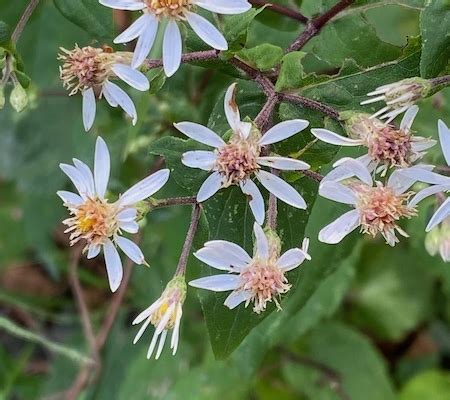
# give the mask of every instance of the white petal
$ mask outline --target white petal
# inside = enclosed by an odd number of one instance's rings
[[[200,188],[197,197],[197,202],[201,202],[205,201],[215,194],[222,186],[222,179],[221,175],[217,172],[213,172],[204,182]]]
[[[286,272],[296,268],[301,264],[307,257],[304,251],[298,248],[294,248],[287,251],[278,259],[277,264],[279,268]]]
[[[197,14],[190,12],[185,12],[184,14],[187,20],[191,27],[198,36],[206,43],[215,49],[220,50],[227,50],[228,46],[227,41],[219,30],[205,18]]]
[[[102,95],[106,100],[110,106],[114,108],[118,107],[118,103],[115,98],[114,98],[112,93],[109,92],[107,87],[103,87],[102,91]]]
[[[256,160],[258,164],[266,166],[280,170],[306,170],[310,168],[310,165],[305,162],[299,160],[286,157],[272,156],[267,156],[265,157],[260,157]]]
[[[301,195],[290,185],[284,181],[280,178],[272,174],[265,171],[260,170],[256,175],[258,179],[265,188],[270,192],[274,194],[277,198],[290,205],[294,207],[302,209],[306,209],[307,207],[306,203]]]
[[[140,34],[134,52],[131,66],[134,68],[138,68],[144,61],[153,46],[155,40],[158,27],[158,23],[157,19],[150,14],[147,13],[145,16],[147,19],[145,27]]]
[[[164,313],[156,328],[156,333],[159,334],[165,330],[173,312],[176,305],[176,303],[173,303],[169,305],[169,307],[164,312]]]
[[[196,123],[190,122],[181,122],[179,123],[175,123],[174,126],[175,128],[190,138],[195,140],[206,145],[218,148],[226,144],[225,143],[222,138],[210,129],[202,125]]]
[[[133,125],[135,125],[137,121],[137,114],[136,109],[132,100],[125,91],[115,84],[111,82],[107,81],[104,83],[103,90],[104,92],[108,92],[108,94],[114,101],[116,103],[127,113],[132,120]]]
[[[265,207],[264,200],[260,191],[256,184],[250,179],[246,179],[246,182],[240,182],[240,187],[244,194],[248,196],[249,204],[255,219],[257,223],[261,225],[264,223],[265,215]]]
[[[415,136],[411,138],[414,140],[411,143],[411,148],[413,152],[421,152],[430,148],[434,146],[437,142],[437,140],[424,138],[422,137]]]
[[[412,105],[414,106],[409,107],[403,117],[400,125],[400,129],[403,130],[409,131],[417,114],[420,108],[416,105]]]
[[[136,335],[133,341],[133,344],[136,344],[142,336],[145,331],[149,325],[151,321],[151,318],[147,318],[147,319],[144,324],[143,323]]]
[[[137,38],[143,31],[150,22],[153,21],[153,18],[147,14],[144,14],[135,21],[124,31],[114,39],[114,43],[119,44],[123,43],[127,43]]]
[[[148,79],[144,74],[137,70],[132,68],[128,65],[124,64],[114,64],[111,68],[116,75],[122,80],[134,88],[141,91],[145,91],[149,90],[150,85]]]
[[[170,20],[165,30],[163,42],[163,65],[165,73],[169,77],[171,76],[178,70],[181,63],[182,49],[182,41],[181,34],[176,22],[174,20]]]
[[[118,236],[114,240],[124,253],[134,262],[139,265],[146,263],[144,256],[140,248],[132,241],[124,237]]]
[[[173,329],[171,340],[171,348],[173,349],[172,354],[175,355],[177,351],[179,340],[179,335],[180,325],[182,314],[182,308],[180,304],[178,307],[177,314],[175,322],[175,325]]]
[[[73,161],[75,166],[82,176],[86,186],[87,193],[90,197],[94,197],[95,193],[95,188],[93,175],[91,169],[83,162],[79,160],[74,158]]]
[[[251,261],[251,258],[247,252],[240,246],[232,242],[221,240],[215,240],[206,242],[204,246],[209,249],[213,249],[218,253],[223,255],[223,258],[227,259],[227,260],[231,266],[239,268],[243,267]]]
[[[355,176],[365,183],[369,185],[373,184],[372,176],[366,165],[357,159],[345,158],[345,161],[342,162],[338,161],[333,165],[339,167],[337,168],[342,168],[343,174],[342,176],[350,177]]]
[[[83,203],[83,199],[77,194],[71,192],[65,191],[58,191],[57,194],[63,201],[65,204],[70,205],[76,206],[81,204]]]
[[[418,181],[431,184],[446,184],[450,183],[450,177],[444,176],[428,170],[419,166],[414,166],[409,168],[403,169],[398,171],[398,173],[413,180],[413,182]]]
[[[144,9],[146,6],[144,2],[139,0],[99,0],[100,4],[114,9],[125,10],[135,11]]]
[[[439,120],[438,122],[438,126],[439,138],[442,150],[446,161],[449,166],[450,164],[450,130],[444,122],[445,121]]]
[[[86,198],[88,194],[88,188],[87,190],[88,185],[80,171],[78,169],[71,165],[65,164],[60,164],[61,169],[70,179],[78,191],[82,198]]]
[[[235,290],[240,284],[240,277],[235,275],[227,274],[219,274],[221,275],[216,275],[200,278],[189,282],[189,285],[193,287],[219,292],[224,291]]]
[[[450,184],[446,184],[448,185],[434,185],[424,189],[420,191],[413,197],[409,203],[409,206],[413,207],[415,206],[421,201],[430,196],[438,193],[445,192],[450,190]]]
[[[308,120],[297,119],[293,119],[295,120],[284,121],[275,125],[265,133],[259,141],[259,144],[262,146],[271,144],[276,143],[292,136],[298,133],[306,128],[309,124]]]
[[[241,132],[242,123],[238,106],[236,102],[236,90],[237,84],[233,82],[228,88],[225,94],[224,99],[224,109],[225,113],[228,123],[234,132],[236,132],[241,135],[244,139],[248,137],[249,130],[244,132]]]
[[[338,202],[346,204],[352,204],[352,205],[356,204],[357,199],[353,191],[348,187],[337,182],[331,181],[326,181],[321,183],[319,187],[319,193],[322,197]]]
[[[429,222],[426,228],[426,232],[428,232],[441,222],[450,215],[450,198],[447,198],[444,202],[438,209],[432,217]]]
[[[346,236],[359,226],[359,214],[357,210],[351,210],[341,216],[333,222],[322,229],[319,233],[319,241],[330,244],[337,244]]]
[[[119,198],[118,202],[123,206],[128,205],[132,205],[137,203],[149,197],[161,189],[168,180],[169,179],[170,171],[167,169],[162,169],[152,174],[134,185],[129,189]]]
[[[118,213],[117,216],[117,220],[121,222],[125,222],[134,221],[136,218],[137,214],[137,210],[134,208],[126,208]]]
[[[91,244],[88,249],[87,258],[87,259],[91,259],[94,258],[100,253],[101,247],[102,246],[98,245]]]
[[[157,340],[159,336],[156,332],[156,329],[153,335],[151,343],[150,342],[149,348],[147,354],[147,359],[150,359],[152,355],[157,342]]]
[[[345,137],[326,129],[311,129],[312,134],[320,140],[327,143],[335,145],[344,146],[358,146],[364,143],[361,139],[353,139]]]
[[[256,246],[256,255],[261,258],[267,260],[269,257],[269,245],[268,240],[261,226],[256,223],[255,222],[253,228],[254,230]]]
[[[116,291],[120,285],[123,275],[122,263],[118,252],[112,242],[108,239],[105,243],[103,247],[106,266],[109,283],[112,292]]]
[[[182,156],[182,163],[186,166],[193,168],[198,168],[207,171],[211,171],[215,164],[217,157],[215,153],[211,151],[187,151]]]
[[[214,0],[213,2],[210,0],[194,0],[194,4],[207,10],[213,12],[220,14],[238,14],[243,13],[249,10],[253,6],[246,0]]]
[[[238,291],[233,291],[226,299],[224,303],[224,305],[228,307],[229,309],[233,309],[243,302],[247,301],[251,296],[251,292],[249,291],[240,290]]]
[[[82,103],[82,110],[83,122],[85,131],[89,131],[94,123],[96,112],[96,100],[94,90],[90,88],[83,91],[82,94],[83,98]]]
[[[165,330],[161,333],[161,335],[157,351],[155,356],[155,360],[158,360],[162,352],[165,342],[168,332],[169,331]]]
[[[96,192],[100,198],[104,198],[106,191],[109,179],[110,173],[110,154],[107,146],[104,140],[100,137],[98,137],[96,143],[95,151],[94,174],[95,186]]]
[[[144,320],[151,316],[155,311],[155,310],[159,308],[162,303],[161,298],[157,300],[147,308],[143,311],[133,320],[132,324],[135,325],[140,323]]]
[[[120,222],[119,224],[119,228],[124,231],[132,234],[137,233],[139,230],[139,226],[137,222],[133,221],[127,221],[125,222]]]

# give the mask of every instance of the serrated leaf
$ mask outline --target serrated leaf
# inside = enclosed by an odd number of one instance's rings
[[[61,13],[66,18],[90,34],[97,38],[105,39],[109,39],[113,37],[114,28],[113,27],[112,10],[98,3],[98,0],[79,0],[75,1],[71,0],[53,0],[56,7]]]
[[[282,48],[271,44],[266,43],[261,45],[246,49],[241,50],[238,54],[238,56],[252,66],[255,67],[261,71],[267,71],[279,64],[284,53]]]
[[[420,70],[422,78],[432,78],[437,76],[449,65],[450,51],[450,34],[449,30],[450,22],[450,3],[446,0],[428,0],[424,9],[421,14],[420,24],[422,39],[422,54],[420,64]]]
[[[307,53],[299,51],[289,53],[284,56],[281,62],[281,66],[279,75],[276,83],[276,87],[277,91],[292,89],[298,88],[302,86],[302,81],[304,77],[304,73],[303,66],[301,60],[305,57]]]

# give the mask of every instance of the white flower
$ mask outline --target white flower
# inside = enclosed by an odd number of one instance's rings
[[[432,87],[432,86],[428,80],[416,77],[406,79],[396,82],[378,87],[367,95],[376,97],[361,102],[361,105],[365,105],[381,101],[385,102],[386,106],[382,108],[371,116],[374,118],[387,119],[387,124],[395,118],[395,117],[404,112],[410,107],[419,99],[427,96]]]
[[[112,107],[120,106],[132,120],[134,126],[137,120],[137,113],[133,102],[123,89],[110,80],[118,78],[140,91],[145,91],[149,89],[149,82],[145,75],[130,66],[132,52],[114,52],[101,48],[85,47],[81,48],[77,46],[71,51],[61,48],[62,52],[57,58],[64,63],[60,68],[60,74],[64,87],[71,91],[70,96],[81,91],[83,98],[83,122],[86,131],[90,130],[94,122],[96,113],[96,99],[104,97]]]
[[[167,181],[169,177],[169,169],[161,170],[149,176],[133,186],[119,197],[117,201],[110,204],[105,196],[110,173],[110,155],[106,144],[102,138],[98,137],[95,150],[95,161],[93,174],[88,165],[77,159],[73,159],[74,165],[60,164],[62,170],[71,180],[80,194],[64,191],[57,192],[72,216],[62,222],[69,227],[65,232],[70,232],[70,240],[72,245],[83,239],[87,242],[84,249],[87,253],[87,258],[94,258],[103,250],[110,287],[113,292],[119,287],[123,275],[121,259],[117,250],[116,245],[133,261],[137,264],[146,264],[142,252],[136,244],[121,235],[122,231],[137,234],[139,227],[136,221],[137,215],[136,204],[158,191]]]
[[[405,168],[410,166],[424,155],[426,150],[434,145],[436,141],[432,139],[412,135],[411,127],[419,109],[417,106],[411,106],[405,114],[401,122],[399,129],[375,119],[369,117],[365,114],[357,114],[346,121],[347,130],[352,137],[344,137],[326,129],[312,129],[311,132],[319,139],[327,143],[342,146],[363,146],[368,148],[368,162],[372,161],[377,171],[385,175],[390,167]]]
[[[121,10],[138,10],[144,13],[135,22],[115,39],[114,43],[126,43],[138,38],[132,63],[133,68],[139,67],[148,55],[154,44],[158,28],[160,22],[167,21],[167,25],[164,32],[163,45],[163,67],[167,76],[172,76],[178,69],[181,63],[182,47],[182,37],[177,23],[186,21],[197,35],[207,44],[217,50],[228,50],[227,41],[217,28],[206,19],[195,12],[197,7],[220,14],[238,14],[246,12],[251,8],[251,4],[246,0],[100,0],[100,3],[108,7]]]
[[[410,167],[411,177],[405,177],[399,171],[394,171],[389,178],[386,185],[380,182],[373,182],[370,171],[357,160],[348,159],[341,166],[341,173],[334,176],[335,180],[327,179],[322,181],[319,187],[319,194],[325,198],[352,206],[354,209],[345,213],[336,220],[322,229],[319,234],[319,241],[330,244],[337,244],[346,236],[360,226],[362,233],[368,234],[374,237],[380,232],[390,246],[394,246],[398,241],[396,232],[405,237],[409,237],[397,223],[401,218],[410,218],[416,215],[415,207],[407,203],[413,192],[406,192],[425,169],[420,166]],[[348,179],[352,174],[355,178]]]
[[[161,296],[149,307],[136,317],[132,324],[135,325],[145,321],[138,332],[133,342],[135,344],[139,340],[150,323],[155,326],[155,331],[147,353],[147,359],[151,358],[159,337],[159,343],[156,354],[155,359],[159,358],[164,346],[165,341],[169,330],[173,330],[171,338],[171,349],[174,356],[178,348],[180,323],[182,315],[182,308],[186,295],[186,285],[184,276],[177,275],[169,282]]]
[[[262,224],[264,220],[264,200],[258,188],[250,178],[254,175],[264,187],[278,198],[291,206],[302,209],[306,209],[306,204],[302,196],[290,185],[277,176],[261,169],[263,167],[269,167],[279,170],[304,170],[310,168],[307,163],[291,158],[275,156],[262,156],[261,152],[263,147],[280,141],[294,135],[307,127],[310,122],[300,119],[281,122],[270,129],[262,136],[259,131],[248,122],[241,122],[239,110],[235,102],[235,93],[236,85],[232,84],[228,89],[225,96],[225,113],[229,124],[233,132],[228,144],[221,137],[205,126],[190,122],[182,122],[173,125],[181,132],[187,136],[199,142],[215,148],[214,151],[190,151],[183,154],[182,162],[185,166],[213,172],[202,185],[197,195],[198,202],[203,202],[215,194],[219,189],[233,185],[239,185],[245,195],[249,196],[251,209],[258,223]]]
[[[301,249],[297,248],[291,249],[280,256],[281,245],[278,236],[272,231],[266,232],[255,222],[254,231],[256,241],[253,259],[247,252],[235,243],[221,240],[216,240],[205,243],[204,247],[194,254],[198,259],[214,268],[224,271],[229,273],[209,276],[191,281],[189,285],[198,288],[219,292],[232,290],[232,292],[226,299],[224,304],[232,310],[244,301],[246,308],[251,301],[254,312],[259,313],[265,310],[267,302],[273,301],[280,310],[279,298],[290,289],[291,285],[287,281],[285,274],[289,271],[296,268],[303,263],[305,259],[311,260],[308,252],[309,240],[305,238]]]
[[[420,191],[412,199],[410,203],[413,207],[421,201],[430,196],[436,194],[450,191],[450,177],[440,175],[431,171],[422,171],[418,177],[415,171],[411,168],[401,171],[402,175],[406,177],[416,177],[420,181],[433,185]],[[438,129],[440,142],[443,154],[448,165],[450,165],[450,130],[442,120],[438,120]],[[430,220],[426,228],[426,232],[430,231],[450,215],[450,198],[447,198],[438,208]]]

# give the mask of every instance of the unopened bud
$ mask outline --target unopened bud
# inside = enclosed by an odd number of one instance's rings
[[[425,241],[425,247],[428,253],[432,256],[439,254],[444,262],[450,262],[450,219],[448,218],[442,222],[442,224],[435,227],[430,232],[426,234]]]
[[[344,122],[346,131],[349,137],[355,139],[365,139],[368,137],[378,128],[382,129],[385,125],[379,120],[374,118],[370,118],[370,114],[354,112],[351,111],[348,111],[340,113],[340,119]]]
[[[10,95],[10,103],[17,113],[22,111],[27,107],[28,103],[28,96],[25,90],[20,84],[16,84],[13,89]]]

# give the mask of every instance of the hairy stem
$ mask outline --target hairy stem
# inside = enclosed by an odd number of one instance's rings
[[[444,75],[446,76],[442,76],[431,79],[429,81],[433,86],[434,87],[440,87],[440,86],[444,87],[450,85],[450,75]]]
[[[340,0],[337,4],[327,11],[313,19],[308,22],[305,29],[293,43],[287,48],[286,52],[288,53],[293,51],[297,51],[304,47],[306,43],[319,33],[324,26],[334,17],[354,2],[354,0]]]
[[[220,52],[216,50],[209,50],[207,51],[202,51],[187,53],[183,54],[181,61],[183,63],[192,63],[196,62],[203,61],[215,60],[219,58]],[[163,63],[162,59],[155,59],[153,60],[146,60],[144,64],[144,68],[153,69],[158,68],[163,66]]]
[[[266,6],[266,8],[276,13],[286,16],[290,18],[298,21],[302,23],[308,22],[308,18],[299,12],[287,7],[281,6],[283,5],[273,4],[264,0],[248,0],[252,5],[259,6]]]
[[[14,30],[11,37],[13,43],[17,43],[17,42],[21,35],[29,19],[38,5],[39,4],[39,0],[30,0],[30,1]]]
[[[277,96],[275,94],[268,97],[268,98],[265,104],[260,112],[255,119],[254,122],[261,132],[265,131],[266,128],[270,122],[272,118],[273,112],[278,100]]]
[[[175,274],[176,275],[184,275],[186,270],[187,263],[190,253],[192,246],[193,240],[195,236],[197,230],[200,217],[201,213],[201,206],[197,203],[193,208],[190,225],[185,241]]]
[[[189,197],[179,197],[171,198],[156,200],[151,200],[148,202],[150,206],[152,209],[180,205],[193,205],[197,203],[196,197],[195,196],[191,196]]]
[[[279,96],[280,101],[284,101],[292,103],[298,104],[304,107],[316,110],[327,115],[335,120],[339,120],[339,112],[333,108],[325,104],[309,98],[298,95],[296,95],[285,93],[278,93],[278,98]]]

